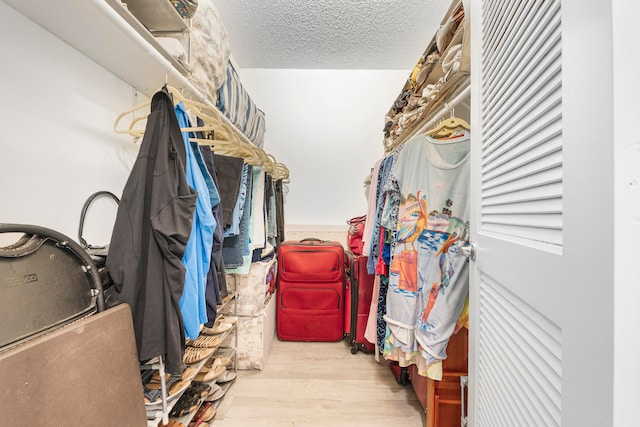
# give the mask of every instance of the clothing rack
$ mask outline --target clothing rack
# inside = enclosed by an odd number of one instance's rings
[[[223,114],[218,110],[221,121],[224,129],[228,131],[230,139],[223,139],[223,141],[234,143],[240,147],[236,148],[244,148],[244,157],[247,162],[255,166],[263,166],[267,172],[276,179],[288,180],[289,176],[289,170],[285,165],[276,161],[274,156],[254,144]],[[191,84],[188,80],[184,79],[185,87],[179,88],[184,92],[196,100],[217,110],[201,92]],[[201,145],[206,145],[210,146],[212,150],[224,154],[230,154],[227,150],[216,149],[216,141],[222,141],[219,139],[212,139],[210,140],[195,140]]]
[[[420,128],[416,133],[425,132],[432,128],[436,125],[441,121],[453,115],[454,108],[462,102],[469,99],[470,95],[470,86],[465,86],[461,91],[457,93],[453,96],[446,102],[444,104],[439,111],[435,114],[423,125]]]
[[[201,130],[214,131],[212,138],[200,138],[190,137],[189,140],[204,146],[209,146],[211,150],[219,154],[243,158],[245,162],[254,166],[260,166],[276,180],[288,180],[289,171],[284,164],[277,162],[274,156],[265,152],[262,148],[255,145],[243,134],[239,131],[235,125],[214,106],[194,87],[187,81],[184,87],[178,88],[165,84],[165,88],[175,97],[184,102],[186,107],[191,103],[194,109],[193,113],[202,117],[205,122],[204,126],[200,127],[195,124],[183,129],[183,132],[195,132]],[[146,115],[132,119],[127,129],[119,129],[118,124],[123,118],[137,111],[150,105],[150,100],[118,115],[114,124],[114,132],[122,134],[129,134],[138,138],[143,136],[144,130],[135,128],[135,123],[146,119]]]
[[[230,142],[235,142],[240,145],[245,145],[249,150],[257,153],[258,162],[251,162],[255,165],[264,166],[266,171],[272,175],[276,179],[288,180],[289,176],[289,169],[283,164],[275,161],[275,157],[254,144],[249,139],[224,115],[220,112],[219,116],[226,129],[231,130],[230,134],[231,138]],[[179,75],[178,79],[182,85],[178,87],[186,98],[188,96],[197,101],[207,105],[217,110],[217,108],[190,82],[183,75]],[[196,141],[202,145],[210,145],[215,152],[215,143],[216,139],[205,141]]]

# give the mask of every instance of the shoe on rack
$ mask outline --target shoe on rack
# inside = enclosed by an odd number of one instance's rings
[[[195,425],[197,426],[201,426],[203,422],[207,422],[211,420],[216,414],[216,410],[211,402],[207,402],[202,404],[196,413],[194,417]]]
[[[193,382],[185,391],[183,395],[188,395],[197,397],[201,399],[205,398],[210,394],[211,386],[207,384],[200,382]]]
[[[238,374],[234,371],[225,370],[225,371],[216,381],[217,384],[224,384],[232,381],[236,379],[237,375]]]
[[[221,315],[222,321],[233,324],[237,323],[238,317],[226,314],[222,314],[224,315]]]
[[[169,415],[172,417],[177,418],[187,415],[197,410],[200,406],[201,400],[198,396],[187,395],[183,395],[176,403],[172,409]]]
[[[188,346],[185,350],[183,358],[183,362],[186,364],[191,364],[199,362],[209,357],[213,354],[214,348],[205,348],[207,347],[200,348]]]
[[[225,395],[226,391],[219,385],[215,383],[211,386],[211,389],[209,393],[209,394],[205,399],[205,401],[216,401],[221,399]]]
[[[237,321],[237,317],[231,316],[220,315],[216,319],[211,327],[202,327],[202,333],[209,335],[217,335],[230,330]]]
[[[161,403],[162,397],[162,392],[160,379],[158,374],[156,376],[158,381],[154,381],[152,376],[147,382],[143,382],[143,391],[145,403],[147,405],[155,405]],[[189,386],[189,381],[181,379],[181,375],[173,375],[165,374],[167,375],[165,383],[167,390],[167,400],[170,401],[174,399],[184,390]],[[157,374],[157,371],[153,373]]]
[[[186,366],[182,373],[182,379],[187,380],[192,380],[193,378],[197,373],[194,368],[190,366]]]
[[[227,366],[231,364],[232,360],[230,357],[226,356],[218,355],[214,355],[213,357],[208,360],[203,368],[203,369],[212,367],[214,363],[224,366]],[[215,361],[218,360],[218,362]]]
[[[210,367],[204,366],[198,374],[194,377],[194,381],[201,382],[210,382],[218,379],[221,375],[225,373],[226,369],[225,365],[221,364],[221,359],[216,358]]]
[[[186,343],[188,346],[202,348],[212,348],[217,347],[220,343],[220,338],[216,336],[206,335],[200,335],[194,340],[190,341]]]

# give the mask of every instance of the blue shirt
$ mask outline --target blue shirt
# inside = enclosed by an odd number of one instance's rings
[[[199,334],[201,325],[208,321],[206,310],[205,290],[206,286],[206,277],[209,269],[213,242],[213,235],[216,224],[212,211],[212,202],[208,186],[186,132],[182,133],[187,155],[186,154],[185,170],[188,184],[198,193],[192,229],[185,251],[182,262],[186,269],[184,289],[179,303],[183,318],[186,338],[195,339]],[[190,127],[187,113],[182,102],[175,105],[175,110],[180,127]]]

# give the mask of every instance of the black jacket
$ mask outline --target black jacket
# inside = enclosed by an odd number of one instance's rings
[[[163,89],[152,97],[151,109],[140,150],[122,194],[111,240],[107,263],[107,267],[120,294],[120,301],[131,306],[139,360],[146,361],[160,355],[165,356],[167,373],[181,373],[185,339],[183,322],[179,304],[184,285],[185,269],[181,262],[191,229],[196,202],[196,192],[187,185],[185,170],[186,151],[170,95]]]

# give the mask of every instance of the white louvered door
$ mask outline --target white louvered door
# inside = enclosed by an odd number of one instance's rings
[[[611,135],[603,125],[611,114],[610,96],[606,95],[606,85],[611,83],[597,46],[607,46],[606,29],[597,25],[607,20],[607,8],[563,0],[471,0],[472,32],[472,239],[476,246],[476,260],[472,263],[470,289],[470,420],[473,427],[494,427],[611,426],[612,291],[613,283],[606,280],[613,256],[610,218],[606,216],[606,200],[599,200],[608,190],[612,168],[602,143]],[[593,88],[587,85],[592,78],[605,86]]]

